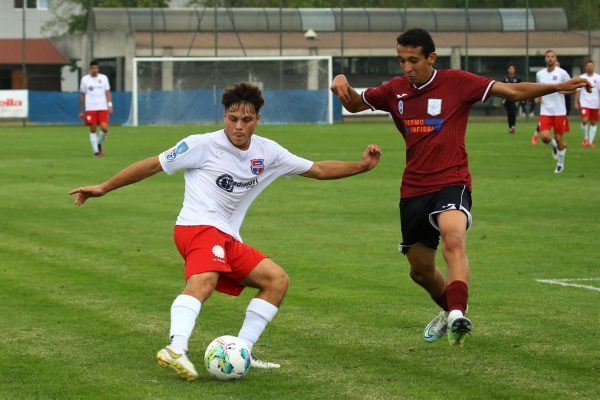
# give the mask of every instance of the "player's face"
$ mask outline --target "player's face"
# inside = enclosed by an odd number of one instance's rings
[[[430,53],[428,57],[425,57],[422,52],[422,47],[414,47],[398,45],[397,48],[397,53],[399,58],[400,66],[410,83],[417,85],[421,85],[429,80],[433,71],[433,65],[437,57],[435,52]]]
[[[594,70],[594,64],[590,62],[587,62],[585,66],[585,72],[590,75],[593,74]]]
[[[99,66],[97,65],[91,65],[89,68],[89,74],[93,77],[97,76],[99,72]]]
[[[508,66],[507,72],[509,76],[514,76],[516,71],[514,66],[510,66],[509,68]]]
[[[547,66],[548,67],[552,67],[557,66],[557,57],[555,53],[553,52],[549,52],[545,54],[545,62]]]
[[[233,104],[224,114],[225,130],[226,135],[231,143],[238,148],[242,150],[247,150],[250,145],[252,135],[260,119],[260,115],[256,113],[254,106],[248,103]]]

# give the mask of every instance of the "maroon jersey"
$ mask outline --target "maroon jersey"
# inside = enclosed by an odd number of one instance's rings
[[[404,77],[396,77],[378,87],[366,89],[362,95],[363,101],[372,108],[390,112],[397,128],[404,137],[406,144],[406,163],[401,186],[401,198],[407,198],[419,196],[438,191],[449,186],[467,186],[471,192],[471,178],[469,173],[465,141],[466,128],[470,109],[475,102],[488,100],[494,80],[482,77],[460,70],[434,70],[430,80],[418,87],[412,84]]]

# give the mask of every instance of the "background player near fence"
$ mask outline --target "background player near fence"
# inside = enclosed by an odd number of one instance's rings
[[[507,113],[507,120],[510,134],[514,134],[516,131],[516,122],[517,106],[517,102],[513,101],[509,99],[503,99],[503,104],[505,109]],[[514,64],[509,64],[507,70],[507,76],[503,80],[504,83],[518,83],[523,80],[516,74],[516,69]]]
[[[574,107],[580,111],[581,121],[581,125],[583,132],[583,136],[582,147],[586,147],[595,148],[594,140],[596,135],[597,123],[599,118],[600,100],[600,74],[594,73],[594,64],[592,60],[587,60],[584,66],[584,74],[579,76],[588,80],[592,86],[592,93],[580,89],[576,92],[575,103]]]
[[[79,116],[90,129],[90,142],[95,156],[100,156],[104,154],[102,144],[109,130],[109,116],[113,111],[112,97],[110,91],[109,81],[106,75],[99,73],[99,64],[95,61],[91,61],[89,65],[89,73],[81,78],[80,89],[80,109]],[[97,134],[97,127],[99,124],[101,131]]]
[[[242,243],[239,231],[247,210],[259,193],[280,176],[296,174],[313,179],[337,179],[365,172],[375,167],[382,152],[376,145],[369,145],[363,153],[360,162],[323,161],[314,163],[294,155],[273,141],[254,134],[263,100],[260,90],[254,85],[242,83],[224,90],[222,98],[225,128],[215,132],[187,137],[171,149],[126,168],[114,177],[99,185],[74,189],[69,194],[77,194],[76,204],[81,205],[90,197],[98,197],[118,188],[138,181],[162,171],[172,174],[179,170],[185,170],[185,193],[183,207],[177,219],[174,235],[176,244],[185,261],[186,288],[174,301],[171,308],[170,344],[157,353],[159,365],[172,367],[182,379],[195,380],[199,374],[187,356],[188,342],[202,306],[214,290],[236,296],[246,287],[258,288],[259,292],[247,307],[246,316],[238,335],[252,348],[268,324],[275,316],[288,288],[288,277],[281,267],[254,248]],[[259,368],[276,368],[280,365],[257,360],[252,354],[252,366]]]
[[[429,33],[421,29],[410,29],[397,38],[397,52],[404,75],[394,77],[380,86],[367,89],[360,95],[352,88],[344,75],[334,77],[331,88],[349,112],[359,112],[370,108],[389,112],[406,143],[406,163],[400,191],[400,216],[403,241],[400,248],[409,261],[411,278],[425,289],[442,311],[426,327],[423,333],[424,341],[431,342],[438,340],[448,332],[448,340],[451,345],[462,345],[472,326],[471,321],[465,316],[469,294],[470,267],[466,252],[467,230],[471,224],[471,177],[469,172],[465,141],[466,129],[470,109],[475,102],[487,100],[491,95],[516,101],[540,96],[560,90],[574,90],[589,83],[580,77],[565,83],[541,84],[523,82],[507,84],[459,70],[437,70],[433,68],[436,60],[435,45]],[[442,254],[447,265],[447,278],[436,266],[436,251],[442,236]]]
[[[564,93],[560,92],[545,95],[541,97],[541,105],[539,123],[539,134],[543,142],[552,147],[552,156],[557,162],[554,172],[559,173],[564,172],[567,146],[564,140],[564,134],[569,133],[569,122],[567,116],[567,112]],[[546,84],[555,84],[565,82],[570,79],[569,74],[564,70],[558,66],[557,55],[553,50],[546,50],[545,57],[546,68],[539,70],[536,75],[536,82]],[[550,138],[550,130],[554,130],[554,138]]]

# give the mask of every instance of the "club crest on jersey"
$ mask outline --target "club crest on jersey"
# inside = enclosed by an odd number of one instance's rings
[[[432,116],[436,116],[441,114],[442,100],[440,99],[428,99],[427,113]]]
[[[258,175],[262,173],[264,170],[264,159],[252,159],[251,162],[251,171],[254,175]]]
[[[404,101],[400,100],[398,102],[398,110],[400,114],[403,114],[404,106],[403,107],[403,102]]]
[[[165,157],[168,162],[170,162],[174,161],[177,157],[177,156],[182,154],[189,150],[189,147],[185,141],[184,141],[180,143],[175,147],[176,148],[171,149],[167,155]]]

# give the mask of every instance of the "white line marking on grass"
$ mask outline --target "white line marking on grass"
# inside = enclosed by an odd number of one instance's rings
[[[572,283],[568,283],[570,282],[593,281],[600,281],[600,278],[576,278],[572,279],[536,279],[537,282],[544,283],[560,285],[561,286],[572,287],[588,289],[600,292],[600,287],[596,286],[584,285]]]

